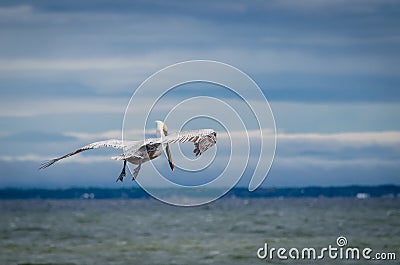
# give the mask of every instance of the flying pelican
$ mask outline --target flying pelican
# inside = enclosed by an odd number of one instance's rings
[[[174,167],[169,147],[169,144],[180,142],[181,143],[187,142],[189,141],[194,143],[194,151],[195,156],[201,155],[204,152],[209,148],[216,144],[216,132],[211,129],[205,129],[184,131],[170,134],[168,136],[168,129],[166,124],[161,121],[156,121],[157,126],[156,129],[157,138],[151,138],[140,141],[125,141],[113,139],[95,142],[87,145],[63,156],[44,162],[39,169],[43,169],[48,167],[60,160],[74,155],[87,150],[105,147],[112,147],[118,149],[123,149],[124,153],[120,155],[112,157],[111,158],[115,160],[123,160],[124,162],[122,171],[116,181],[122,181],[126,174],[126,163],[129,162],[138,166],[133,170],[132,180],[135,180],[141,168],[142,164],[158,157],[162,154],[164,145],[171,171]]]

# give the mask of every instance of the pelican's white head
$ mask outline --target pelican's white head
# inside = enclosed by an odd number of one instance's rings
[[[166,136],[168,135],[168,130],[167,125],[163,122],[159,120],[158,120],[156,121],[155,121],[157,125],[156,131],[157,137]],[[168,160],[171,170],[174,170],[174,163],[172,162],[172,158],[169,147],[169,144],[166,144],[166,149],[165,149],[167,156]]]
[[[168,134],[168,130],[167,125],[162,121],[158,120],[156,121],[155,121],[157,125],[156,129],[156,133],[157,137],[166,136]]]

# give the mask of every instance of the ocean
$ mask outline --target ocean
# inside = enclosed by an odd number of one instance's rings
[[[107,200],[103,199],[45,200],[0,200],[0,234],[1,238],[0,255],[0,264],[179,264],[356,264],[400,264],[400,198],[393,198],[263,198],[259,199],[227,198],[199,207],[181,207],[171,206],[152,199]],[[376,253],[385,258],[393,258],[393,252],[396,260],[370,260],[340,257],[339,250],[345,252],[349,247],[361,249],[370,248],[369,258],[374,258]],[[297,255],[293,249],[315,248],[318,257],[322,248],[328,248],[329,246],[338,248],[336,258],[328,256],[326,251],[322,257],[311,260]],[[266,243],[268,254],[271,248],[281,248],[287,250],[279,258],[274,251],[272,256],[264,257]],[[337,241],[338,237],[347,241],[340,249]]]

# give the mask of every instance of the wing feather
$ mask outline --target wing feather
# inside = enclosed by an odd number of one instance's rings
[[[193,142],[195,147],[194,152],[195,156],[201,155],[204,152],[209,148],[216,144],[217,139],[216,138],[216,132],[211,129],[204,129],[200,130],[194,130],[184,131],[176,133],[173,133],[163,138],[163,144],[181,142],[179,143],[189,142]]]
[[[103,147],[112,147],[118,149],[123,149],[125,146],[121,140],[111,139],[112,140],[108,140],[96,142],[89,144],[76,150],[65,155],[42,163],[39,169],[43,169],[48,167],[60,160],[74,155],[87,150],[100,148]]]

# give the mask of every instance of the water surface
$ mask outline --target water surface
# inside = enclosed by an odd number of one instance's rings
[[[289,263],[304,264],[366,264],[365,261],[323,259],[312,262],[274,259],[266,261],[257,258],[256,251],[266,243],[274,247],[297,248],[310,247],[320,248],[335,245],[337,236],[346,236],[349,246],[370,247],[375,251],[397,252],[397,262],[399,261],[400,238],[400,198],[372,198],[361,200],[350,198],[301,198],[293,199],[223,199],[205,206],[188,208],[171,206],[151,199],[123,200],[0,200],[0,234],[1,238],[0,255],[0,264],[285,264]],[[381,264],[399,264],[395,261],[381,261]],[[368,261],[372,264],[380,264],[376,261]]]

